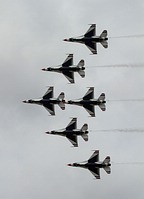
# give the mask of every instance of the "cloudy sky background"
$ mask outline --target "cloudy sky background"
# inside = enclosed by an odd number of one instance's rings
[[[90,66],[128,64],[137,65],[144,64],[143,47],[144,49],[144,37],[118,38],[109,38],[109,48],[105,49],[98,43],[98,55],[90,55],[90,51],[84,46],[80,44],[62,42],[63,39],[84,34],[89,27],[88,24],[97,23],[97,35],[107,28],[109,37],[133,35],[139,35],[144,34],[144,28],[143,24],[144,14],[144,2],[141,0],[127,0],[123,1],[105,0],[83,0],[59,1],[55,0],[51,1],[45,0],[38,1],[30,0],[0,0],[0,24],[1,28],[0,35],[0,90],[1,94],[0,113],[0,126],[1,130],[0,137],[0,197],[4,199],[14,199],[63,198],[80,198],[97,197],[101,199],[110,198],[118,198],[144,199],[144,193],[143,189],[144,179],[143,171],[144,165],[135,163],[144,162],[144,147],[143,143],[144,137],[144,133],[96,132],[96,130],[108,129],[144,129],[143,117],[144,111],[144,101],[131,101],[134,99],[144,99],[144,67],[126,67],[94,68]],[[103,92],[106,92],[107,108],[106,112],[103,112],[96,106],[96,117],[92,119],[82,107],[67,105],[65,111],[60,110],[59,106],[55,106],[56,116],[54,117],[49,116],[48,112],[41,106],[23,104],[22,100],[41,97],[46,91],[48,86],[55,86],[54,95],[57,97],[61,91],[65,91],[66,99],[76,99],[82,97],[86,92],[89,86],[95,86],[95,99]],[[87,160],[95,149],[100,149],[100,159],[104,159],[106,155],[110,155],[112,160],[112,174],[108,175],[101,169],[101,180],[94,180],[90,172],[83,169],[66,167],[67,163],[77,162]],[[74,53],[74,63],[77,64],[80,59],[84,59],[86,64],[86,76],[83,80],[77,73],[75,77],[76,84],[70,85],[65,77],[61,74],[44,72],[39,69],[60,64],[65,60],[67,53]],[[63,128],[69,123],[72,117],[77,117],[79,129],[84,123],[88,123],[90,131],[88,143],[79,138],[79,148],[73,148],[68,140],[62,137],[46,135],[45,131]],[[129,164],[115,164],[117,163],[131,163]],[[130,101],[119,101],[129,99]]]

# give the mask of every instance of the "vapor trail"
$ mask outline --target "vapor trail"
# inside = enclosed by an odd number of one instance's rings
[[[121,165],[144,165],[144,162],[112,162],[112,164]]]
[[[125,99],[111,100],[107,100],[107,102],[144,102],[144,101],[143,97],[142,99]]]
[[[115,133],[113,132],[124,133],[144,133],[144,129],[136,129],[127,128],[123,129],[110,129],[96,130],[90,130],[90,132],[105,132],[103,133],[108,132],[106,133],[110,132]]]
[[[139,34],[137,35],[129,35],[123,36],[125,35],[121,36],[109,37],[110,39],[121,38],[139,38],[144,37],[144,34]]]
[[[92,66],[88,66],[88,68],[137,68],[142,67],[140,68],[144,67],[144,64],[117,64],[113,65],[104,65]]]

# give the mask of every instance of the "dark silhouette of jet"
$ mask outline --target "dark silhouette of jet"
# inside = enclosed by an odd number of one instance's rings
[[[104,30],[101,34],[100,36],[96,36],[96,24],[92,24],[88,30],[84,35],[77,37],[74,38],[64,39],[64,41],[73,42],[81,43],[86,45],[93,54],[97,54],[97,43],[101,43],[104,48],[108,48],[108,44],[107,39],[108,41],[107,34],[107,30]]]
[[[58,104],[63,111],[65,109],[65,105],[64,94],[62,91],[60,94],[57,98],[53,98],[53,92],[54,88],[53,87],[49,87],[49,88],[42,98],[40,99],[33,99],[22,101],[25,103],[35,104],[42,105],[46,108],[51,115],[55,115],[54,105],[57,104]]]
[[[93,117],[95,117],[95,112],[94,107],[95,105],[99,106],[102,111],[105,111],[106,110],[105,103],[106,103],[105,98],[105,94],[103,93],[100,95],[98,99],[94,99],[94,87],[90,87],[86,94],[85,94],[83,98],[75,100],[70,100],[66,103],[68,104],[72,104],[76,105],[83,106],[89,114]]]
[[[68,166],[79,167],[87,169],[94,175],[96,179],[100,179],[100,168],[103,168],[109,175],[111,172],[111,170],[110,165],[111,167],[110,161],[110,157],[108,156],[104,159],[105,160],[100,162],[99,159],[99,150],[95,150],[91,157],[88,160],[81,163],[78,163],[68,164]]]
[[[69,54],[65,61],[64,62],[60,67],[51,67],[41,69],[44,71],[49,71],[62,73],[68,80],[70,83],[74,83],[75,82],[74,79],[74,72],[78,72],[82,78],[85,77],[85,73],[84,60],[82,60],[77,64],[79,65],[73,65],[73,54]]]
[[[45,133],[48,134],[57,135],[64,136],[72,143],[74,147],[78,147],[77,135],[78,136],[82,136],[82,138],[86,141],[88,141],[88,133],[87,128],[88,130],[88,125],[86,124],[83,125],[81,129],[77,129],[77,118],[73,118],[67,126],[66,128],[58,130],[55,130],[47,132]]]

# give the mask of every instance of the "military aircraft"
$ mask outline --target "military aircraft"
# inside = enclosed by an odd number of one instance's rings
[[[73,65],[73,54],[69,54],[65,61],[64,62],[60,67],[52,67],[44,68],[41,70],[46,71],[50,71],[62,73],[69,81],[70,83],[74,83],[74,72],[78,72],[82,78],[85,77],[85,73],[84,60],[81,60],[78,64],[77,66]]]
[[[105,94],[103,93],[100,95],[98,99],[94,99],[94,87],[90,87],[86,94],[85,94],[83,98],[76,100],[70,100],[65,103],[69,104],[73,104],[76,105],[83,106],[89,114],[93,117],[95,117],[95,113],[94,106],[97,105],[99,106],[102,111],[105,111],[106,110],[105,103],[106,103],[105,98]]]
[[[25,103],[29,103],[34,104],[43,105],[51,115],[55,115],[54,104],[58,104],[63,111],[65,109],[65,105],[64,94],[62,91],[60,94],[57,98],[53,98],[53,92],[54,88],[53,87],[49,87],[49,88],[42,98],[40,99],[33,99],[22,101]]]
[[[111,170],[110,165],[111,167],[110,161],[110,157],[108,156],[104,159],[105,160],[100,162],[99,159],[99,150],[95,150],[91,157],[88,160],[81,163],[78,163],[68,164],[68,166],[79,167],[87,169],[89,169],[90,172],[94,175],[96,179],[100,179],[100,168],[103,168],[109,175],[111,172]]]
[[[73,118],[67,126],[66,128],[59,130],[55,130],[47,132],[45,133],[48,134],[59,135],[64,136],[72,143],[74,147],[78,147],[77,136],[82,136],[82,138],[86,141],[88,141],[88,133],[87,128],[88,130],[88,125],[86,124],[83,125],[81,129],[77,129],[77,118]]]
[[[101,36],[96,36],[96,24],[92,24],[88,30],[84,35],[78,37],[66,39],[64,39],[64,41],[75,42],[85,44],[93,54],[97,54],[97,43],[101,43],[104,48],[108,48],[108,44],[107,39],[108,41],[107,34],[107,30],[105,30],[99,35]]]

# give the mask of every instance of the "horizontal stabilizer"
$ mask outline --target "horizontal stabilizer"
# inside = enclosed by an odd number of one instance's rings
[[[57,99],[60,100],[64,100],[64,96],[65,98],[64,92],[61,92]]]
[[[83,134],[81,135],[84,140],[87,141],[88,141],[88,135],[87,134]]]
[[[82,78],[85,77],[85,74],[84,69],[86,68],[81,69],[83,67],[85,63],[84,64],[84,60],[82,60],[78,63],[77,67],[80,68],[80,70],[78,72]]]
[[[61,100],[58,104],[61,109],[64,110],[65,108],[65,103],[64,96],[65,98],[64,92],[61,92],[57,99],[60,100]]]
[[[107,30],[105,30],[101,33],[100,38],[101,38],[105,39],[107,36]]]
[[[108,156],[104,159],[103,163],[105,164],[109,164],[110,162],[110,156]]]
[[[80,131],[84,132],[88,130],[88,124],[84,124],[81,129]]]
[[[58,102],[59,107],[63,110],[65,110],[65,103],[64,102],[60,102],[59,104]]]
[[[106,171],[107,174],[109,174],[111,173],[111,168],[108,166],[102,168]]]
[[[77,67],[80,67],[84,66],[85,62],[84,64],[84,60],[82,60],[78,63]]]
[[[98,100],[99,102],[103,102],[105,99],[105,93],[103,93],[99,96]]]
[[[99,106],[102,111],[105,111],[106,110],[106,106],[105,103],[101,103]]]
[[[81,77],[84,78],[85,76],[85,71],[83,70],[79,70],[78,72]]]
[[[108,48],[108,42],[105,40],[104,39],[101,43],[101,44],[104,48]]]

